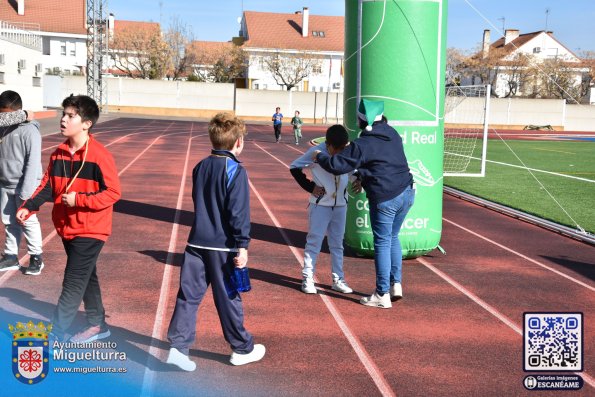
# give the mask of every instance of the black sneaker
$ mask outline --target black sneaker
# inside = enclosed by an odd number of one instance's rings
[[[25,269],[24,273],[27,275],[39,275],[44,266],[44,264],[41,258],[41,255],[30,255],[30,259],[29,266]]]
[[[2,254],[2,256],[0,259],[0,271],[16,270],[19,269],[19,263],[18,258],[16,255],[8,254]]]

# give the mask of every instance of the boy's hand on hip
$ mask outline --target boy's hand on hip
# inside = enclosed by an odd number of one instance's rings
[[[30,212],[29,210],[25,208],[22,208],[17,211],[16,216],[17,222],[20,224],[22,224],[26,221],[29,216]]]
[[[246,267],[248,260],[248,252],[246,248],[239,248],[239,250],[238,254],[233,260],[235,267],[240,268]]]
[[[311,194],[317,198],[319,198],[321,197],[326,193],[324,187],[323,187],[316,185],[313,190]]]
[[[70,192],[62,195],[62,203],[68,207],[74,207],[76,203],[76,193],[74,192]]]

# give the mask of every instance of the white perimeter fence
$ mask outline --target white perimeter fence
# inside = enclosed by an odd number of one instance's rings
[[[134,113],[172,115],[194,117],[209,117],[219,111],[233,111],[239,116],[247,119],[268,121],[278,105],[286,117],[291,118],[295,110],[299,110],[306,122],[329,123],[342,123],[343,99],[342,93],[269,91],[265,90],[234,89],[233,84],[227,84],[107,78],[107,101],[109,111],[117,111]],[[557,130],[595,132],[595,105],[571,105],[562,100],[507,98],[491,98],[489,121],[491,128],[502,129],[520,129],[528,125],[542,126],[549,125]],[[71,94],[86,94],[86,81],[84,77],[76,76],[46,76],[43,80],[45,107],[59,107],[63,98]],[[453,123],[465,124],[467,116],[481,110],[484,102],[470,97],[463,108],[454,115]]]

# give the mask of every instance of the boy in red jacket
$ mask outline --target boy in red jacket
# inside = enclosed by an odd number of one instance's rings
[[[61,294],[52,319],[53,333],[58,340],[64,340],[65,332],[73,321],[82,300],[89,325],[72,337],[70,342],[85,343],[108,337],[110,333],[105,322],[105,315],[96,268],[97,257],[111,232],[113,205],[121,196],[119,179],[113,157],[107,149],[92,137],[90,131],[97,121],[99,116],[98,106],[92,98],[83,95],[75,96],[71,95],[61,103],[64,109],[60,124],[61,134],[67,138],[51,155],[48,167],[39,186],[31,198],[25,201],[17,213],[17,220],[22,223],[32,214],[38,211],[41,205],[49,200],[53,201],[52,219],[57,232],[62,239],[67,256],[67,260]]]

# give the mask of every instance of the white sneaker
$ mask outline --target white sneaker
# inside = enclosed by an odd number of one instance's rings
[[[188,356],[181,352],[177,349],[172,347],[170,349],[168,357],[166,361],[168,364],[172,364],[177,366],[182,370],[190,372],[196,370],[196,363],[191,360]]]
[[[307,294],[316,294],[317,290],[314,283],[313,278],[309,277],[305,277],[302,282],[301,291]]]
[[[264,357],[266,350],[265,346],[261,344],[255,344],[252,352],[244,354],[240,354],[233,351],[230,358],[230,363],[237,366],[259,361]]]
[[[353,291],[348,285],[345,281],[346,280],[339,278],[334,272],[332,276],[333,280],[332,289],[339,292],[347,294],[352,293]]]
[[[390,288],[390,292],[391,300],[394,301],[401,299],[403,294],[402,293],[402,287],[401,283],[393,283]]]
[[[360,301],[362,305],[387,309],[393,307],[390,299],[390,295],[387,293],[381,296],[375,291],[371,296],[367,297],[363,297]]]

